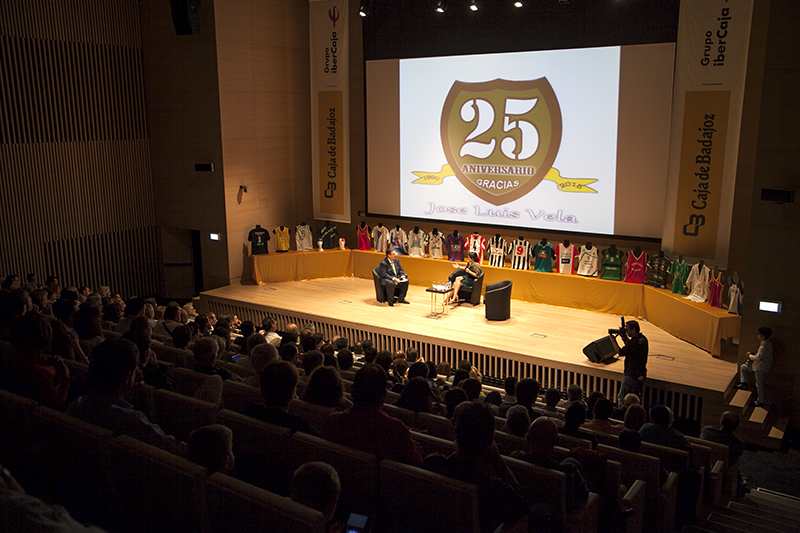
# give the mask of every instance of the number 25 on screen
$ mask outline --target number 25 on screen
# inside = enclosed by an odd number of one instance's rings
[[[521,161],[529,158],[535,153],[539,145],[539,135],[535,126],[526,120],[518,118],[530,112],[536,105],[538,98],[528,99],[517,99],[507,98],[505,102],[503,120],[503,132],[509,132],[519,129],[519,143],[513,135],[504,136],[500,143],[500,150],[508,159]],[[460,157],[472,156],[478,159],[486,159],[494,153],[497,141],[496,137],[488,134],[495,124],[496,118],[494,109],[490,101],[478,98],[466,101],[460,108],[460,118],[467,123],[476,122],[474,129],[470,132],[460,150]]]

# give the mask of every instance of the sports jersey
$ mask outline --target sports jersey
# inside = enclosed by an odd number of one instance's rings
[[[555,256],[555,249],[552,243],[539,241],[533,248],[533,254],[535,258],[534,270],[540,272],[552,272],[552,260]]]
[[[617,248],[612,252],[611,247],[602,251],[601,268],[602,268],[600,276],[601,279],[622,281],[622,262],[623,252]]]
[[[594,277],[598,277],[598,248],[596,247],[587,248],[587,246],[582,245],[578,256],[576,273],[583,276]]]
[[[251,243],[251,251],[252,255],[263,254],[268,254],[268,242],[270,239],[269,232],[265,229],[259,226],[249,231],[248,239]]]
[[[692,267],[689,275],[686,281],[686,286],[690,291],[689,295],[684,298],[697,302],[704,302],[708,300],[709,294],[709,287],[710,271],[709,267],[703,264],[702,269],[699,262]]]
[[[362,226],[359,225],[357,228],[357,233],[358,243],[357,248],[360,250],[371,250],[370,241],[370,235],[369,226],[366,225]]]
[[[644,251],[640,251],[639,257],[636,257],[634,251],[629,251],[624,281],[631,283],[644,283],[646,275],[647,255]]]
[[[424,257],[424,249],[425,233],[421,230],[416,230],[418,231],[411,230],[408,235],[408,254],[411,256],[420,257]]]
[[[443,249],[445,245],[445,238],[443,234],[437,232],[436,234],[432,233],[425,235],[425,242],[429,248],[429,253],[432,258],[441,259],[443,256]]]
[[[473,233],[467,237],[466,244],[467,251],[476,253],[478,256],[478,263],[482,265],[483,256],[487,246],[486,239],[477,233]]]
[[[563,243],[559,243],[556,247],[557,271],[562,274],[573,274],[577,263],[578,251],[577,247],[573,244],[569,244],[569,246],[564,246]]]
[[[647,284],[655,287],[662,288],[666,288],[666,282],[670,264],[669,258],[661,255],[655,255],[650,260],[648,266],[648,279]]]
[[[528,270],[530,266],[530,258],[532,254],[531,244],[528,241],[520,239],[516,239],[511,244],[510,250],[511,254],[511,265],[513,269]]]
[[[333,225],[324,224],[319,227],[319,238],[322,242],[322,249],[334,249],[337,245],[336,238],[338,234],[337,227]]]
[[[686,281],[689,274],[689,265],[684,261],[677,259],[672,263],[670,271],[673,276],[673,279],[671,289],[672,293],[682,295],[686,295]]]
[[[398,227],[396,227],[389,230],[389,241],[390,245],[395,252],[403,255],[407,254],[406,248],[408,240],[406,231]]]
[[[448,251],[448,260],[459,262],[463,261],[463,250],[465,242],[463,235],[459,234],[457,235],[451,234],[446,237],[446,243]]]
[[[307,224],[296,226],[296,232],[295,236],[298,251],[307,251],[313,249],[313,242],[312,238],[311,227]]]
[[[508,253],[509,247],[507,243],[503,238],[496,235],[489,240],[490,266],[497,267],[501,267],[505,266],[505,257]]]
[[[275,248],[277,252],[284,252],[290,250],[289,228],[282,226],[277,228],[272,231],[276,236],[276,241]]]
[[[741,315],[741,312],[743,296],[742,282],[741,278],[735,281],[731,276],[730,281],[728,309],[728,313]]]
[[[382,226],[375,226],[372,231],[372,237],[375,251],[384,252],[386,251],[388,242],[388,236],[389,232],[387,227]]]
[[[722,278],[722,274],[720,271],[718,275],[715,279],[712,272],[711,279],[709,283],[709,293],[708,302],[710,306],[717,307],[721,307],[721,298],[723,287]]]

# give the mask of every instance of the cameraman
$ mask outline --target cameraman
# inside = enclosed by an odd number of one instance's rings
[[[621,409],[625,394],[634,393],[641,398],[646,374],[646,367],[649,350],[648,340],[640,331],[639,322],[632,320],[625,323],[625,327],[619,331],[624,345],[618,352],[620,357],[625,357],[624,376],[618,395],[618,404]],[[609,335],[613,341],[613,334]]]

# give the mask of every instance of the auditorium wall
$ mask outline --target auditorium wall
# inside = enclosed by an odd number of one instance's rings
[[[0,273],[24,276],[29,272],[37,273],[41,283],[49,273],[58,276],[62,284],[108,285],[124,295],[155,293],[160,286],[157,224],[153,197],[142,69],[142,53],[136,0],[7,0],[0,3],[0,160],[3,190],[0,196]]]

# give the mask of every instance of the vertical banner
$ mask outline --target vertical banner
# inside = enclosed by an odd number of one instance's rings
[[[752,0],[706,0],[681,3],[677,45],[666,206],[661,247],[670,253],[709,261],[723,269],[727,267],[739,140],[752,11]]]
[[[347,0],[309,0],[310,24],[310,58],[312,175],[314,219],[350,223],[349,104],[349,41],[348,22],[349,12]]]

